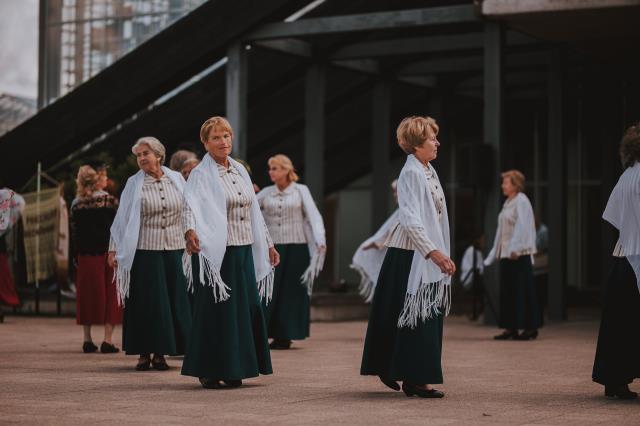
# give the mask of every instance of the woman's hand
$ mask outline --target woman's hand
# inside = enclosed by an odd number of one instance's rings
[[[383,246],[376,242],[372,242],[363,247],[363,250],[375,249],[380,250],[382,247]]]
[[[319,245],[318,248],[319,251],[322,252],[326,252],[326,246],[324,245]]]
[[[272,266],[275,267],[280,263],[280,256],[279,254],[274,247],[270,247],[269,250],[269,259]]]
[[[186,247],[187,252],[190,256],[193,253],[199,253],[200,249],[199,240],[196,233],[192,228],[185,233]]]
[[[431,260],[440,268],[441,272],[451,276],[455,274],[456,270],[455,263],[447,256],[438,250],[433,250],[428,254],[427,258]]]
[[[116,253],[115,251],[112,251],[108,252],[108,259],[107,257],[108,264],[111,268],[115,269],[118,265],[117,261],[115,257]]]
[[[510,256],[510,259],[513,260],[518,260],[519,256],[520,257],[518,253],[514,252],[512,252]]]

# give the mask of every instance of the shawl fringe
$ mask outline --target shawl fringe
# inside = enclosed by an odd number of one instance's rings
[[[360,295],[364,298],[365,303],[371,303],[375,292],[375,283],[370,278],[364,268],[354,264],[350,264],[350,268],[353,269],[360,274],[360,280],[358,290]]]
[[[451,302],[451,286],[443,280],[435,283],[422,283],[415,295],[408,293],[406,295],[403,309],[398,320],[398,328],[408,327],[412,329],[416,327],[419,320],[423,322],[427,320],[431,319],[440,314],[448,315],[450,310]]]
[[[116,286],[118,306],[124,307],[125,301],[129,296],[130,284],[130,270],[120,265],[118,265],[113,276],[113,281]]]
[[[313,288],[314,281],[319,275],[323,268],[326,252],[325,250],[316,249],[310,261],[309,267],[305,271],[301,277],[301,281],[302,285],[306,286],[308,295],[311,296]]]
[[[275,274],[274,269],[265,277],[257,283],[258,290],[261,300],[265,301],[267,305],[271,301],[273,293],[274,282],[274,278]]]
[[[200,266],[199,277],[200,281],[203,285],[211,287],[215,303],[225,301],[230,298],[229,291],[231,290],[224,282],[220,274],[219,268],[216,268],[214,264],[206,257],[201,253],[199,254]],[[193,272],[189,275],[192,282],[193,280]]]
[[[183,272],[187,282],[187,290],[192,293],[194,293],[194,287],[193,283],[192,260],[191,255],[188,254],[187,250],[184,250],[182,257],[182,262]]]

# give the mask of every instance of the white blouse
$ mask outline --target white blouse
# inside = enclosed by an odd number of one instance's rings
[[[304,228],[305,213],[302,198],[299,192],[296,188],[296,183],[294,182],[282,191],[275,186],[273,191],[271,191],[264,197],[260,197],[260,205],[269,232],[275,244],[302,244],[307,243]]]
[[[255,193],[253,187],[247,185],[237,169],[231,163],[228,169],[221,165],[216,163],[219,174],[225,195],[227,208],[227,246],[235,246],[250,245],[254,242],[251,224],[251,207]],[[273,245],[269,232],[266,232],[267,240],[269,248]]]
[[[511,254],[515,253],[519,256],[528,255],[532,255],[536,253],[536,234],[533,210],[530,202],[528,198],[524,193],[520,192],[515,197],[506,200],[498,217],[498,224],[494,241],[494,245],[484,264],[490,264],[496,259],[510,258]]]
[[[402,225],[398,222],[390,231],[384,245],[388,247],[399,248],[409,250],[417,250],[424,258],[432,251],[436,249],[435,244],[427,238],[423,228],[408,228]],[[438,222],[442,224],[443,213],[445,202],[445,198],[443,190],[439,180],[430,165],[424,166],[425,177],[438,214]]]

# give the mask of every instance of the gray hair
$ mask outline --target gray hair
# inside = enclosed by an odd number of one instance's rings
[[[146,137],[142,137],[138,139],[132,148],[132,153],[136,154],[136,149],[143,145],[147,145],[156,156],[160,158],[160,165],[164,165],[166,154],[166,150],[163,144],[155,137],[148,136]]]
[[[170,157],[169,168],[175,171],[180,171],[186,161],[190,160],[197,159],[196,153],[186,150],[178,150]]]

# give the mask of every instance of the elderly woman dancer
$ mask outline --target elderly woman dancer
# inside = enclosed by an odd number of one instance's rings
[[[122,194],[119,208],[111,229],[109,260],[116,268],[116,277],[120,301],[124,304],[123,347],[127,354],[138,354],[139,358],[136,369],[140,371],[148,370],[151,366],[158,371],[170,369],[163,356],[183,354],[191,326],[191,315],[187,292],[187,284],[183,271],[183,257],[185,253],[184,230],[184,180],[181,174],[162,166],[165,159],[165,148],[155,137],[143,137],[131,148],[136,157],[140,171],[128,179]]]
[[[107,262],[111,226],[115,217],[118,206],[118,200],[104,191],[107,184],[106,168],[102,173],[87,164],[79,168],[76,181],[77,187],[76,197],[71,204],[71,223],[73,255],[77,262],[76,277],[77,296],[76,301],[76,323],[82,325],[84,334],[83,353],[93,353],[99,349],[92,341],[91,325],[104,325],[104,339],[100,347],[101,353],[115,353],[120,351],[112,342],[112,335],[115,326],[122,323],[122,311],[118,304],[116,286],[113,282],[113,269]]]
[[[502,191],[507,198],[498,217],[498,223],[493,246],[484,263],[486,267],[499,258],[502,284],[500,290],[500,313],[499,326],[505,329],[502,333],[494,337],[497,340],[534,340],[538,335],[538,329],[542,324],[537,298],[532,266],[532,257],[536,252],[536,230],[533,210],[528,197],[524,194],[525,178],[519,170],[510,170],[502,173]],[[522,333],[518,334],[518,329],[524,329]]]
[[[322,270],[326,248],[324,223],[309,190],[305,185],[297,183],[299,178],[290,159],[286,155],[279,154],[268,159],[270,180],[275,184],[264,188],[257,196],[270,234],[281,257],[280,262],[275,271],[274,287],[272,301],[264,306],[268,327],[268,334],[273,340],[270,346],[273,349],[289,349],[292,340],[302,340],[309,336],[310,312],[309,298],[314,280]]]
[[[359,288],[360,295],[364,298],[366,303],[371,303],[382,264],[387,250],[384,244],[391,231],[398,222],[399,210],[396,209],[392,215],[387,219],[376,233],[361,244],[358,248],[353,257],[350,267],[359,273],[361,278]],[[397,178],[391,184],[394,199],[397,203]]]
[[[188,250],[192,253],[192,271],[187,271],[190,282],[195,281],[193,327],[182,369],[182,374],[197,377],[204,388],[240,387],[243,379],[272,373],[266,325],[259,298],[269,300],[273,289],[274,267],[279,263],[279,256],[272,243],[258,204],[249,175],[241,164],[229,157],[234,133],[229,123],[224,117],[212,117],[203,123],[199,135],[207,152],[200,164],[191,173],[185,189],[185,198],[192,214],[186,237]]]
[[[623,399],[634,399],[638,397],[638,393],[630,391],[628,384],[640,376],[640,191],[640,123],[629,128],[625,133],[620,148],[620,152],[624,171],[612,192],[603,215],[604,219],[615,227],[619,232],[619,238],[612,255],[612,267],[605,290],[603,308],[592,377],[594,381],[605,386],[605,396]]]
[[[408,156],[398,180],[399,221],[394,227],[384,244],[387,250],[374,293],[361,366],[361,375],[377,375],[383,383],[394,390],[401,390],[397,381],[402,381],[402,388],[407,396],[417,395],[426,398],[440,398],[445,394],[430,385],[443,383],[441,363],[443,316],[448,313],[451,299],[450,285],[456,266],[449,256],[449,227],[444,193],[435,170],[430,162],[436,158],[440,144],[436,137],[439,129],[433,118],[416,116],[405,118],[397,128],[398,144]]]

